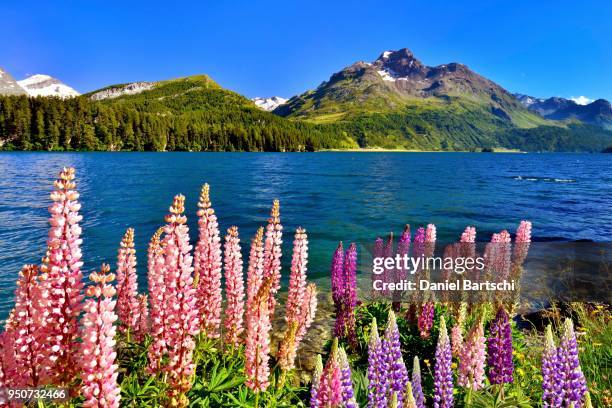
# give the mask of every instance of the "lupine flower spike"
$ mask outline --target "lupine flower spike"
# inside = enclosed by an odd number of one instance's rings
[[[373,408],[387,408],[387,399],[386,392],[388,384],[388,378],[386,375],[386,357],[383,353],[382,342],[379,336],[375,317],[371,322],[368,352],[368,367],[367,376],[369,381],[368,390],[368,407]]]
[[[139,313],[139,317],[136,335],[135,336],[136,341],[141,341],[144,339],[145,335],[149,333],[149,321],[148,300],[148,296],[144,294],[138,295]]]
[[[460,354],[459,363],[459,372],[458,383],[459,385],[472,390],[480,390],[483,386],[485,367],[486,341],[484,334],[484,329],[482,321],[478,319],[470,330],[467,337]]]
[[[578,348],[572,320],[566,317],[564,328],[564,332],[560,340],[558,351],[558,365],[560,373],[563,377],[561,392],[564,398],[565,406],[572,404],[578,408],[582,406],[583,399],[587,391],[586,382],[585,378],[581,369],[578,354]]]
[[[425,399],[424,394],[422,388],[422,383],[420,367],[419,358],[415,355],[413,362],[413,366],[411,382],[413,393],[417,408],[425,408]]]
[[[244,307],[244,291],[243,266],[238,228],[233,225],[228,231],[225,240],[224,264],[225,274],[225,288],[227,304],[225,312],[224,326],[225,330],[224,337],[226,343],[235,347],[241,343],[241,336],[243,329]]]
[[[14,334],[14,354],[11,358],[14,370],[11,376],[13,380],[13,386],[32,387],[37,387],[44,378],[42,359],[45,346],[42,329],[43,321],[42,308],[44,304],[43,295],[39,281],[39,268],[35,265],[25,265],[19,274],[15,296],[15,305],[12,315],[12,330]]]
[[[114,324],[118,317],[115,313],[116,302],[112,299],[116,292],[111,283],[115,278],[114,274],[109,273],[111,268],[107,265],[102,265],[100,272],[94,272],[89,276],[94,284],[87,288],[87,294],[90,298],[85,301],[84,314],[82,321],[82,335],[81,356],[82,382],[81,389],[85,399],[83,407],[105,407],[114,408],[119,407],[120,389],[117,381],[118,367],[115,363],[116,356],[115,347],[115,339],[116,329]]]
[[[338,346],[337,339],[334,339],[329,357],[321,375],[316,394],[316,400],[314,406],[321,408],[356,408],[351,379],[350,369],[346,358],[346,354]]]
[[[281,258],[282,252],[281,248],[282,240],[282,226],[280,222],[280,201],[274,200],[268,224],[266,228],[264,246],[264,278],[272,277],[271,295],[268,300],[269,304],[269,312],[272,317],[274,314],[276,303],[276,294],[280,288],[281,272]]]
[[[181,407],[188,405],[188,400],[185,394],[191,387],[191,382],[195,367],[192,358],[195,345],[194,337],[199,333],[199,314],[196,303],[195,290],[193,286],[191,246],[189,242],[187,219],[184,215],[184,196],[178,194],[170,208],[170,212],[165,219],[167,224],[164,228],[163,251],[163,257],[166,282],[166,286],[171,289],[166,312],[168,322],[166,339],[168,346],[168,352],[169,362],[167,367],[171,404]]]
[[[82,255],[80,247],[82,243],[80,236],[82,231],[79,225],[82,217],[79,213],[81,206],[78,202],[79,194],[76,189],[74,168],[64,168],[59,175],[59,179],[54,182],[55,190],[50,194],[53,203],[49,209],[51,216],[49,221],[51,226],[47,243],[48,255],[44,260],[44,283],[48,303],[46,309],[46,348],[48,352],[46,364],[55,378],[51,381],[57,385],[65,385],[71,382],[76,374],[77,365],[74,360],[80,345],[78,341],[78,318],[81,312],[83,296]]]
[[[417,408],[417,404],[414,395],[411,382],[409,380],[406,385],[406,388],[404,393],[403,402],[402,408]]]
[[[126,232],[122,240],[118,251],[117,272],[117,313],[120,322],[119,329],[122,333],[129,331],[132,335],[138,331],[138,326],[140,309],[137,297],[138,293],[136,267],[136,253],[134,247],[134,230],[130,227]]]
[[[563,395],[560,388],[561,388],[564,380],[562,373],[559,372],[558,368],[559,364],[558,360],[557,349],[554,342],[551,325],[548,325],[546,329],[544,350],[542,354],[542,386],[543,394],[542,396],[543,406],[552,408],[562,406]]]
[[[402,403],[404,390],[409,379],[407,370],[402,357],[401,349],[400,336],[394,312],[391,310],[389,313],[388,323],[382,343],[382,353],[386,360],[386,375],[389,382],[389,393],[397,393],[398,397],[398,401],[401,406]]]
[[[448,335],[444,317],[443,315],[440,320],[440,325],[439,336],[435,355],[434,382],[434,408],[448,408],[453,407],[453,377],[451,365],[452,361],[452,357],[450,341]]]
[[[221,251],[221,241],[217,218],[211,204],[208,184],[203,184],[198,205],[198,224],[199,238],[194,253],[194,284],[197,289],[197,295],[200,317],[201,331],[209,338],[218,338],[221,319],[222,292],[221,285],[222,270]]]
[[[318,408],[317,399],[317,394],[319,389],[321,377],[323,370],[323,366],[321,354],[317,354],[314,371],[312,377],[311,385],[310,402],[310,408]]]
[[[150,300],[150,331],[153,341],[148,351],[148,358],[149,362],[148,371],[153,374],[161,372],[161,357],[167,353],[167,338],[169,333],[168,310],[169,300],[171,296],[172,286],[166,286],[166,274],[163,247],[166,245],[160,240],[165,228],[159,228],[151,239],[148,250],[148,284]]]
[[[488,346],[487,361],[489,369],[488,376],[491,384],[496,384],[511,383],[513,380],[513,372],[514,368],[512,356],[513,347],[512,346],[512,337],[508,314],[506,312],[503,307],[500,307],[490,328],[490,336],[487,342]]]
[[[269,297],[271,294],[272,276],[264,279],[253,299],[248,305],[246,320],[246,325],[247,331],[245,343],[245,368],[246,384],[253,392],[258,393],[263,392],[269,387],[269,358],[271,319],[269,311]]]

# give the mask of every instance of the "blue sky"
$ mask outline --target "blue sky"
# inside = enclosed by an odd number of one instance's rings
[[[120,2],[66,1],[46,2],[4,0],[0,4],[0,65],[19,79],[31,74],[44,73],[55,76],[83,93],[114,83],[163,79],[205,72],[222,85],[250,97],[277,95],[288,97],[315,87],[332,73],[358,60],[373,61],[383,50],[407,47],[426,65],[435,65],[454,61],[463,63],[512,91],[541,96],[587,97],[612,99],[612,1],[495,1],[337,1],[182,1],[166,2],[125,0]]]

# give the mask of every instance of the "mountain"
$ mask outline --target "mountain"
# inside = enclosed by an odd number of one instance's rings
[[[26,92],[9,73],[4,70],[0,67],[0,95],[25,95]]]
[[[37,74],[16,82],[31,96],[51,96],[63,98],[75,97],[80,95],[77,91],[61,82],[61,81],[48,75]]]
[[[288,100],[284,98],[276,96],[266,98],[258,97],[252,99],[256,106],[266,111],[271,111],[275,109],[279,106],[285,104]]]
[[[515,94],[518,100],[527,108],[531,111],[537,113],[544,118],[554,120],[576,120],[581,122],[599,126],[605,129],[612,130],[612,107],[609,101],[602,98],[586,104],[580,104],[573,100],[559,97],[553,97],[545,99],[541,98],[535,98],[530,96],[519,94]]]
[[[0,96],[0,148],[11,150],[82,150],[225,151],[309,151],[340,146],[339,138],[334,128],[289,120],[259,109],[252,101],[236,93],[223,88],[205,74],[153,82],[142,82],[114,85],[74,98],[31,98],[24,96]]]
[[[459,63],[428,66],[419,61],[409,49],[385,51],[373,62],[357,62],[334,74],[315,89],[293,97],[285,104],[272,111],[280,116],[317,123],[333,124],[362,147],[446,150],[468,150],[493,147],[499,147],[529,150],[598,150],[612,134],[586,125],[564,123],[548,120],[529,110],[514,96],[497,84]]]

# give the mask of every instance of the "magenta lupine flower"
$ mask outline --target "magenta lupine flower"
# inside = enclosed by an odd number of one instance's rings
[[[153,341],[148,350],[148,358],[149,362],[148,371],[153,374],[161,372],[161,359],[167,352],[167,340],[169,331],[168,324],[168,310],[169,300],[173,289],[171,285],[166,285],[166,273],[163,247],[166,245],[160,240],[165,228],[159,228],[152,237],[148,249],[148,280],[150,311],[150,331]]]
[[[368,388],[368,408],[387,408],[387,397],[386,393],[389,379],[386,374],[386,357],[383,351],[383,345],[378,333],[378,329],[375,317],[371,323],[368,351],[368,367],[367,376],[369,381]]]
[[[417,257],[421,256],[425,254],[425,250],[426,234],[425,228],[419,227],[415,234],[413,248],[413,257]]]
[[[401,406],[403,399],[403,394],[407,382],[409,381],[408,372],[404,363],[401,351],[400,335],[394,312],[391,310],[389,313],[388,322],[384,337],[382,341],[382,353],[386,360],[386,374],[388,381],[388,388],[387,395],[397,392],[398,398],[398,402]]]
[[[431,328],[433,327],[434,315],[434,303],[428,299],[422,306],[421,311],[418,317],[418,327],[420,334],[421,338],[429,338]]]
[[[123,332],[128,331],[133,334],[138,331],[138,325],[140,308],[137,297],[138,293],[136,267],[136,253],[134,247],[134,229],[128,228],[122,240],[118,251],[117,272],[117,313],[120,323],[119,330]]]
[[[15,293],[15,304],[12,314],[12,331],[14,335],[14,354],[11,358],[14,365],[13,380],[13,385],[23,387],[38,387],[45,375],[42,365],[45,347],[43,332],[43,321],[42,308],[44,300],[39,281],[39,268],[35,265],[25,265],[20,272]]]
[[[489,368],[488,377],[492,385],[493,384],[513,383],[513,372],[514,368],[512,354],[513,350],[511,328],[508,315],[502,306],[500,307],[493,322],[490,327],[490,336],[487,342],[488,346],[487,355],[487,364]]]
[[[344,253],[343,244],[341,241],[333,254],[331,269],[332,291],[332,299],[334,302],[336,309],[336,315],[339,315],[339,309],[344,297],[345,282],[344,275]]]
[[[548,408],[561,407],[563,400],[562,385],[563,387],[564,376],[559,369],[558,352],[554,342],[551,325],[548,325],[546,330],[544,350],[542,354],[542,375],[543,379],[542,384],[543,394],[542,396],[543,406]]]
[[[145,335],[149,333],[149,317],[148,300],[148,296],[144,294],[138,295],[139,315],[137,330],[135,336],[136,341],[141,341],[144,339]]]
[[[217,218],[211,204],[208,184],[203,184],[198,204],[198,227],[199,235],[194,254],[194,280],[197,291],[198,306],[201,319],[200,323],[202,332],[209,338],[218,338],[221,320],[222,298],[221,279],[222,275],[221,242]]]
[[[314,371],[312,376],[310,398],[310,408],[318,408],[318,401],[317,396],[320,385],[321,376],[323,372],[322,358],[320,354],[317,354]]]
[[[82,255],[80,247],[82,241],[80,237],[82,231],[79,225],[82,217],[79,213],[81,206],[78,202],[79,194],[76,189],[74,168],[64,168],[59,175],[59,179],[54,182],[55,190],[51,193],[52,205],[48,208],[51,215],[49,221],[51,226],[47,243],[48,247],[48,255],[44,260],[44,288],[47,299],[45,326],[47,358],[44,364],[54,378],[52,382],[57,385],[65,385],[71,382],[76,375],[77,365],[75,359],[80,345],[78,341],[78,318],[81,312],[83,296]]]
[[[109,273],[111,268],[107,265],[102,265],[100,272],[94,272],[89,276],[94,284],[86,289],[88,298],[85,302],[84,313],[82,320],[82,343],[80,349],[81,363],[82,393],[85,399],[83,407],[105,407],[114,408],[119,407],[120,393],[120,388],[117,382],[118,366],[115,362],[116,355],[115,348],[115,339],[116,329],[114,324],[118,317],[115,313],[116,302],[112,299],[116,292],[111,283],[115,278],[114,274]]]
[[[459,358],[459,368],[458,385],[473,390],[480,390],[483,386],[485,370],[486,346],[486,340],[484,334],[484,327],[482,321],[478,320],[472,327],[468,333]]]
[[[194,338],[199,332],[199,313],[196,302],[195,289],[193,285],[191,246],[189,242],[187,219],[184,215],[184,196],[176,195],[165,220],[167,224],[164,228],[163,249],[163,257],[166,282],[166,289],[170,289],[166,307],[167,325],[167,334],[166,338],[169,362],[167,368],[171,403],[180,406],[185,406],[189,403],[185,394],[191,387],[191,380],[195,369],[192,357],[195,346]]]
[[[278,358],[280,367],[286,371],[294,368],[294,363],[298,347],[304,335],[314,319],[317,304],[316,293],[316,287],[313,283],[306,288],[306,276],[308,256],[308,242],[306,233],[304,229],[298,227],[295,236],[288,296],[287,302],[285,318],[287,325],[283,340],[279,348]]]
[[[345,260],[344,271],[346,283],[344,305],[344,314],[346,333],[346,337],[354,350],[357,348],[355,310],[358,301],[357,296],[357,279],[356,275],[357,271],[357,250],[356,246],[353,242],[345,254]]]
[[[413,362],[413,367],[411,381],[412,387],[412,391],[416,404],[416,408],[425,408],[425,399],[424,394],[422,388],[422,383],[420,367],[419,359],[415,355]]]
[[[247,303],[246,320],[245,361],[245,366],[246,386],[256,393],[264,392],[270,384],[269,379],[270,370],[269,365],[270,333],[271,327],[271,317],[269,311],[269,303],[268,299],[271,294],[272,276],[266,278],[262,281],[258,290],[251,302]]]
[[[559,343],[558,352],[558,373],[562,375],[562,380],[561,393],[563,396],[565,407],[573,406],[577,408],[582,407],[583,400],[587,390],[586,381],[580,366],[577,343],[572,320],[566,317],[564,331]]]
[[[410,227],[407,223],[405,226],[401,236],[400,237],[397,247],[397,255],[401,255],[399,256],[402,257],[409,254],[410,247],[411,243],[411,234]],[[407,271],[402,268],[396,271],[397,276],[396,277],[396,281],[400,281],[407,278]]]
[[[271,216],[268,221],[266,228],[264,246],[264,278],[272,277],[271,295],[268,299],[269,303],[269,313],[273,317],[277,300],[275,296],[280,288],[281,272],[281,260],[282,252],[281,248],[282,240],[282,226],[280,222],[280,204],[278,200],[274,200],[271,212]]]
[[[225,275],[225,288],[227,305],[226,306],[224,324],[225,332],[224,334],[225,342],[233,346],[238,346],[241,342],[241,336],[243,329],[244,307],[244,299],[245,295],[243,273],[243,266],[238,228],[233,226],[228,229],[225,239],[224,265]]]
[[[451,347],[445,322],[444,316],[440,317],[440,325],[439,336],[435,354],[434,381],[434,408],[448,408],[453,407],[453,376],[451,367],[452,361]]]

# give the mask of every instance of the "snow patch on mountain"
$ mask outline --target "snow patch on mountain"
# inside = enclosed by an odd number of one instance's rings
[[[570,99],[579,105],[587,105],[593,102],[594,100],[585,96],[581,96],[575,97],[571,96]]]
[[[262,109],[267,111],[271,111],[275,109],[279,106],[285,104],[288,100],[288,99],[276,96],[268,97],[269,98],[257,97],[252,99],[256,106]]]
[[[81,95],[77,91],[61,82],[59,80],[48,75],[37,74],[16,82],[31,96],[38,96],[68,98]]]

